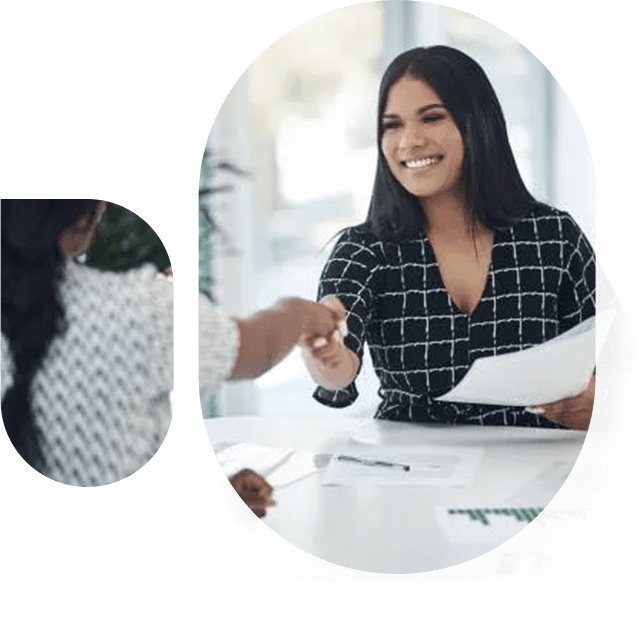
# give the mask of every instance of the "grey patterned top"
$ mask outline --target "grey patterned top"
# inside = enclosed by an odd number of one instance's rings
[[[32,407],[43,445],[47,476],[62,483],[81,486],[95,486],[115,482],[135,472],[155,455],[166,434],[171,418],[170,394],[173,388],[173,285],[150,265],[123,273],[104,272],[71,262],[65,264],[63,280],[60,288],[68,325],[67,333],[53,340],[42,366],[34,378],[32,390]],[[203,344],[201,377],[212,386],[225,378],[231,369],[236,355],[235,325],[211,305],[203,303],[201,309],[201,327],[211,347]],[[12,363],[7,341],[2,337],[2,398],[12,383]],[[217,345],[217,330],[222,330],[223,349]]]
[[[229,376],[236,361],[240,342],[240,333],[236,322],[217,307],[205,296],[201,294],[199,298],[199,316],[200,320],[199,331],[199,382],[201,393],[213,391]]]
[[[318,296],[337,295],[348,311],[348,334],[345,344],[362,358],[366,342],[380,383],[379,393],[382,399],[375,417],[394,420],[552,427],[556,425],[521,408],[435,402],[436,398],[449,391],[461,380],[476,358],[524,349],[547,340],[595,314],[595,258],[590,244],[576,223],[567,213],[550,208],[530,214],[513,227],[495,230],[490,271],[481,300],[471,315],[464,314],[452,301],[444,286],[432,247],[422,236],[396,244],[384,242],[360,228],[350,228],[341,235],[323,271]],[[315,399],[330,406],[343,407],[353,403],[359,393],[354,383],[344,389],[330,390],[319,387],[314,394]]]

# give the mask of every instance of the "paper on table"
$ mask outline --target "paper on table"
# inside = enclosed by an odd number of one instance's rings
[[[322,485],[349,485],[361,483],[384,485],[464,485],[470,483],[474,478],[483,455],[483,447],[400,446],[377,446],[353,441],[348,443],[341,452],[334,455],[324,473]]]
[[[321,471],[315,462],[317,457],[314,453],[303,451],[296,451],[281,465],[274,469],[266,478],[275,489],[281,489],[311,475]]]
[[[281,449],[247,443],[226,443],[214,443],[213,448],[224,473],[229,477],[244,468],[248,468],[265,477],[276,490],[318,471],[314,461],[314,454],[307,452],[300,452],[288,449]]]
[[[595,366],[595,316],[578,325],[555,338],[526,350],[477,359],[457,386],[436,400],[441,401],[513,406],[529,406],[554,402],[578,394],[589,381]]]
[[[247,443],[217,443],[212,445],[219,463],[225,474],[229,476],[244,468],[248,468],[264,476],[270,473],[290,457],[293,451],[288,449],[280,449]]]
[[[527,507],[508,504],[491,507],[484,506],[474,507],[435,506],[435,517],[451,542],[460,543],[466,543],[487,541],[499,543],[502,538],[507,538],[518,532],[532,522],[545,527],[546,523],[572,518],[576,521],[586,520],[587,514],[584,508],[556,509],[547,509],[544,504],[536,502]]]
[[[456,508],[456,507],[435,507],[435,516],[451,543],[488,543],[493,547],[508,539],[528,525],[532,521],[543,511],[544,506],[534,506],[529,508],[505,506],[493,507]]]

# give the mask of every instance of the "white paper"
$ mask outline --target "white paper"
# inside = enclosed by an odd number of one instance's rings
[[[248,468],[263,476],[275,489],[279,489],[319,471],[315,461],[315,455],[309,452],[300,452],[289,449],[281,449],[247,443],[220,442],[213,445],[213,449],[222,468],[224,473],[229,477],[242,469]]]
[[[495,356],[477,359],[459,384],[448,393],[440,397],[438,401],[514,406],[533,406],[553,402],[576,395],[588,384],[595,366],[595,318],[594,316],[553,339],[526,350]]]
[[[322,485],[349,485],[363,483],[379,485],[466,485],[474,480],[483,455],[483,447],[399,446],[376,446],[352,441],[348,443],[341,451],[334,454],[323,476]],[[358,461],[346,460],[342,457],[355,457]]]
[[[275,490],[281,489],[320,471],[316,461],[318,455],[308,452],[302,451],[300,452],[294,452],[287,460],[270,472],[267,478],[268,482],[272,485]]]
[[[244,468],[249,468],[265,477],[286,461],[294,453],[290,449],[279,449],[248,443],[231,443],[227,442],[212,444],[219,463],[224,472],[228,477]]]

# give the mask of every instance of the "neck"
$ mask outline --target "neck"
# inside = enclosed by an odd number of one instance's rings
[[[427,235],[438,233],[461,237],[470,234],[471,230],[469,213],[461,196],[451,192],[449,192],[436,199],[420,199],[420,203],[427,222]]]

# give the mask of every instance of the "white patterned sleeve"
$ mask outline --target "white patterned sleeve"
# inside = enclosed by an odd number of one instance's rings
[[[237,323],[203,295],[199,295],[199,384],[201,392],[214,389],[229,377],[236,362],[240,343],[240,333]]]

